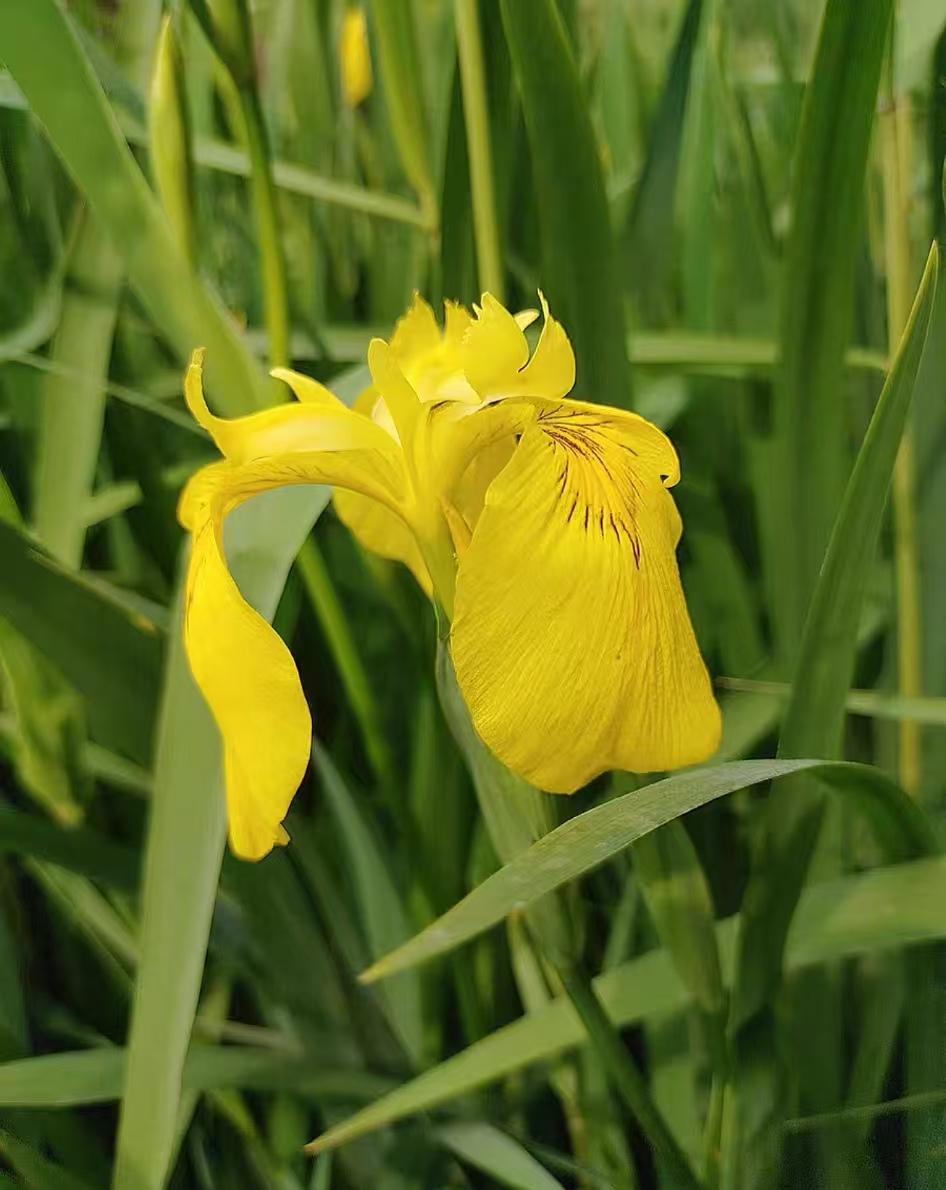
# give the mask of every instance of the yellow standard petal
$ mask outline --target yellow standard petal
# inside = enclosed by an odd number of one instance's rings
[[[479,734],[502,761],[536,785],[551,792],[571,792],[610,767],[641,772],[671,769],[706,759],[717,748],[721,719],[687,614],[674,553],[682,526],[667,485],[677,481],[678,465],[673,447],[659,430],[633,414],[568,401],[543,405],[521,439],[510,462],[493,483],[459,570],[451,646],[458,681]]]
[[[531,322],[531,312],[515,317],[490,294],[484,294],[481,305],[476,311],[476,318],[465,334],[463,344],[463,366],[469,383],[483,401],[512,396],[558,400],[570,391],[575,381],[575,360],[573,350],[562,326],[551,316],[544,294],[539,294],[544,317],[543,329],[531,360],[523,328]]]

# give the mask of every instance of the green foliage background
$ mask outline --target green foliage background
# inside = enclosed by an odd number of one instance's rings
[[[946,1184],[946,469],[946,301],[937,285],[946,125],[946,0],[367,0],[374,91],[354,111],[342,104],[337,49],[346,0],[9,0],[0,6],[0,917],[0,1186],[79,1190],[517,1187],[928,1190]],[[365,350],[421,294],[472,303],[486,287],[518,309],[545,292],[576,346],[580,396],[637,409],[670,432],[682,457],[680,565],[696,629],[724,709],[724,744],[710,766],[668,778],[611,774],[570,799],[541,799],[550,834],[535,845],[486,828],[490,810],[530,796],[465,734],[429,608],[405,571],[360,552],[316,488],[273,493],[248,503],[228,523],[227,554],[243,590],[292,645],[315,717],[313,765],[288,821],[292,845],[253,867],[226,857],[218,736],[183,660],[177,622],[182,535],[173,512],[181,484],[213,451],[180,399],[184,359],[205,345],[211,400],[230,416],[275,400],[264,364],[287,357],[350,401],[366,383]],[[563,923],[575,953],[557,965],[545,943],[548,921]],[[588,977],[622,1039],[617,1056],[596,1021]]]

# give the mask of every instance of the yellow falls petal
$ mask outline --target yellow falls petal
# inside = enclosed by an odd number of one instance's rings
[[[311,721],[293,659],[277,633],[242,597],[226,566],[222,544],[222,521],[226,498],[225,490],[203,504],[206,515],[194,530],[185,590],[184,641],[191,670],[215,718],[222,737],[229,835],[232,851],[245,859],[258,860],[287,838],[281,823],[307,768],[311,737]]]
[[[202,352],[195,352],[185,377],[185,399],[194,417],[211,435],[221,452],[233,463],[244,463],[273,456],[320,451],[369,450],[385,457],[388,464],[396,469],[400,456],[396,442],[367,416],[349,408],[315,381],[287,369],[276,369],[273,374],[289,383],[300,398],[299,403],[288,403],[242,417],[227,419],[212,415],[202,391]]]
[[[458,680],[480,736],[508,766],[538,786],[552,792],[571,792],[610,767],[645,772],[676,768],[706,759],[717,747],[721,719],[687,614],[675,557],[681,522],[663,479],[676,455],[670,445],[658,451],[659,430],[614,411],[570,404],[543,410],[523,435],[511,461],[493,483],[458,574],[451,649]]]

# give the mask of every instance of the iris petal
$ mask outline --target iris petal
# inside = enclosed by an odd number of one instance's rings
[[[227,568],[222,549],[222,495],[209,502],[208,515],[194,533],[185,594],[184,641],[192,673],[214,715],[222,736],[229,834],[232,851],[244,858],[258,860],[287,837],[281,823],[306,770],[311,740],[311,720],[292,657],[283,641],[268,623],[244,601]]]
[[[378,502],[390,518],[396,518],[405,498],[404,474],[397,442],[369,419],[342,406],[336,409],[320,400],[228,422],[213,417],[202,400],[199,356],[192,365],[187,378],[188,400],[200,421],[231,449],[231,457],[203,468],[187,483],[179,504],[178,517],[192,535],[184,604],[184,643],[192,671],[222,735],[230,841],[234,853],[256,860],[287,838],[281,823],[305,771],[310,747],[311,723],[294,662],[286,646],[268,623],[244,600],[228,570],[223,547],[223,521],[234,507],[258,492],[289,484],[327,484],[346,487]]]
[[[718,746],[719,714],[686,610],[674,553],[681,523],[663,477],[677,473],[675,453],[660,431],[637,417],[567,401],[544,409],[523,435],[511,462],[493,482],[458,576],[451,648],[458,681],[479,734],[501,760],[533,783],[552,792],[571,792],[609,767],[645,772],[675,768],[705,759]]]

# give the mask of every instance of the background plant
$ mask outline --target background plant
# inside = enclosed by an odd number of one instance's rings
[[[606,1038],[590,1046],[576,973],[591,975],[650,1101],[697,1180],[708,1186],[934,1187],[946,1179],[946,867],[939,855],[946,783],[944,301],[935,284],[946,120],[946,7],[941,0],[454,0],[373,0],[365,5],[373,87],[344,87],[338,50],[347,11],[343,0],[18,1],[0,6],[0,254],[0,1183],[42,1188],[576,1186],[680,1185],[607,1078]],[[726,729],[717,765],[661,784],[619,773],[544,809],[562,825],[534,849],[496,847],[478,807],[518,796],[459,729],[459,750],[439,706],[434,618],[406,572],[360,552],[317,490],[282,491],[250,503],[228,525],[228,556],[244,590],[292,644],[317,724],[311,773],[289,820],[293,846],[253,867],[225,857],[217,734],[181,658],[176,604],[181,536],[173,511],[183,480],[213,452],[179,400],[183,362],[196,344],[207,347],[209,397],[231,416],[275,400],[264,365],[289,359],[351,401],[365,384],[364,349],[421,293],[471,302],[487,287],[514,308],[534,305],[541,285],[576,345],[579,395],[634,407],[670,431],[683,459],[681,568],[698,636],[719,688]],[[556,973],[531,937],[547,855],[561,863],[558,899],[580,950]],[[323,1133],[315,1160],[300,1147]]]

